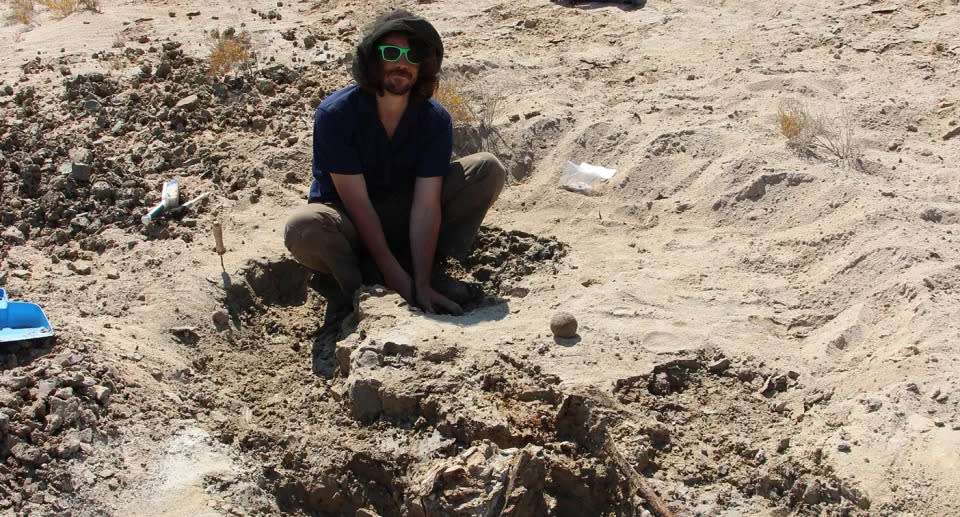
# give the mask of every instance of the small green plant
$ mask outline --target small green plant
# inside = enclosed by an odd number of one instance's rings
[[[777,119],[779,130],[787,139],[789,145],[800,153],[815,155],[817,150],[825,151],[847,165],[859,165],[862,152],[856,141],[853,123],[847,115],[831,117],[821,113],[813,113],[802,103],[794,99],[787,99],[780,103]]]
[[[11,0],[11,18],[24,25],[28,25],[32,22],[34,13],[34,4],[33,0]]]
[[[249,73],[252,61],[252,55],[250,51],[249,35],[245,32],[237,34],[231,30],[227,30],[222,35],[218,34],[214,37],[214,46],[208,59],[209,67],[209,75],[214,76],[220,76],[228,74],[236,67]]]

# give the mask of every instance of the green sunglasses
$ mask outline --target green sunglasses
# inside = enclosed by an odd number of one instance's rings
[[[405,48],[393,45],[381,45],[377,47],[380,50],[382,59],[387,62],[397,62],[402,56],[406,58],[407,62],[413,65],[421,64],[422,58],[416,50],[409,48]]]

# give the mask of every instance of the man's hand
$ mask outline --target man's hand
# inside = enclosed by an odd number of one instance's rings
[[[447,313],[458,316],[463,314],[463,310],[458,304],[436,291],[431,286],[417,288],[416,293],[417,303],[425,312],[433,314],[441,310]]]
[[[382,271],[386,286],[399,294],[412,305],[417,302],[413,297],[413,281],[411,276],[397,263],[395,267],[386,271]]]

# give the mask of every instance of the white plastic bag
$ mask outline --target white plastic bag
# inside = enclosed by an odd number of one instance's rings
[[[608,180],[615,175],[617,170],[580,162],[579,166],[567,160],[560,178],[560,186],[565,189],[575,192],[587,193],[593,190],[599,182]]]

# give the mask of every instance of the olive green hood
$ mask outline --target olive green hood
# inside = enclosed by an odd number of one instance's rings
[[[372,28],[370,32],[364,36],[357,48],[352,65],[352,73],[355,80],[359,83],[368,65],[375,56],[375,46],[378,41],[387,34],[393,32],[401,32],[412,36],[417,40],[435,49],[437,53],[438,65],[442,63],[443,53],[443,47],[440,35],[434,27],[424,18],[417,16],[407,16],[386,21]]]

